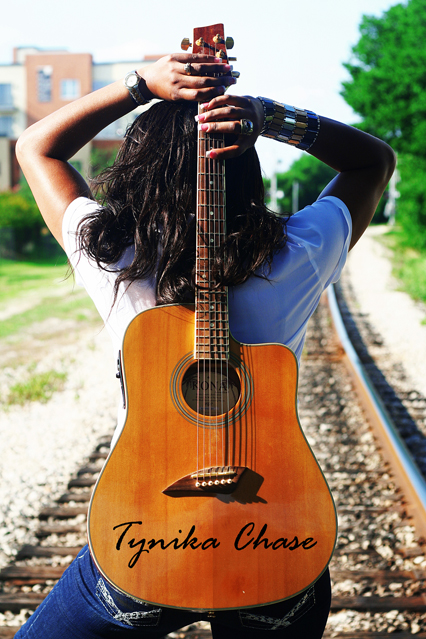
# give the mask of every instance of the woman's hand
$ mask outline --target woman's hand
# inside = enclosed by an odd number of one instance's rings
[[[142,67],[138,71],[139,75],[144,79],[149,93],[146,97],[154,97],[170,101],[189,100],[201,102],[211,100],[216,97],[223,95],[227,87],[235,83],[236,79],[228,75],[232,67],[218,58],[201,54],[189,54],[183,53],[168,55],[163,57],[153,64]],[[185,65],[190,65],[190,73],[186,72]]]
[[[231,144],[221,149],[216,149],[210,152],[209,157],[222,160],[238,156],[254,145],[262,130],[264,119],[264,111],[261,101],[250,96],[222,95],[203,105],[204,112],[198,116],[199,125],[201,129],[207,133],[216,132],[224,133],[233,137]],[[253,125],[253,131],[249,134],[242,134],[242,120],[249,120]]]
[[[18,159],[46,223],[57,240],[62,244],[62,219],[67,206],[76,198],[83,195],[90,197],[90,188],[83,178],[68,162],[71,157],[109,124],[133,110],[135,104],[124,83],[120,80],[68,104],[28,128],[19,138],[16,149]],[[194,100],[220,106],[215,100],[220,100],[228,86],[236,82],[230,74],[231,66],[212,56],[182,53],[163,57],[154,64],[143,67],[139,71],[151,96],[167,100]],[[253,108],[240,109],[241,116],[237,112],[231,119],[246,117],[254,122]],[[249,144],[246,140],[232,148],[231,153],[242,152]],[[234,105],[236,99],[231,96],[224,101]],[[240,124],[230,122],[237,129]],[[185,67],[190,63],[189,74]]]

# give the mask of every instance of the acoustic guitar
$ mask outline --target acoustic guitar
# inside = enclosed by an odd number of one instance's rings
[[[325,570],[333,553],[337,530],[334,503],[321,470],[300,427],[297,411],[298,365],[292,350],[280,344],[247,345],[236,342],[229,333],[226,288],[216,289],[209,274],[214,253],[225,237],[225,184],[224,163],[206,159],[206,151],[223,145],[223,136],[198,131],[197,241],[196,248],[196,296],[195,305],[168,305],[144,311],[132,320],[125,333],[119,360],[126,411],[126,423],[98,479],[89,508],[88,531],[90,551],[101,574],[114,588],[136,599],[157,605],[195,610],[217,610],[258,606],[286,599],[308,588]],[[218,24],[194,31],[194,52],[209,51],[228,60],[222,24]]]

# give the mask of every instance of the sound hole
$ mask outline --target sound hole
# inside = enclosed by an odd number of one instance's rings
[[[240,395],[240,383],[239,378],[235,370],[227,361],[198,360],[189,367],[183,377],[182,384],[182,394],[189,407],[199,414],[210,416],[217,416],[230,411],[236,404]]]

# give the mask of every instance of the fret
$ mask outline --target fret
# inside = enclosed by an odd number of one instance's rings
[[[204,309],[198,311],[198,316],[199,320],[207,322],[210,318],[214,317],[217,321],[215,322],[215,326],[222,322],[225,327],[227,325],[226,310],[227,310],[225,306],[211,310],[208,309],[204,310]]]
[[[218,344],[210,343],[204,342],[206,343],[197,342],[197,346],[196,350],[200,352],[214,352],[227,355],[228,354],[229,344]]]
[[[197,344],[197,350],[200,352],[215,352],[220,353],[227,354],[229,344],[216,344],[208,342],[200,343],[202,342],[198,343]]]
[[[224,342],[228,340],[227,334],[228,332],[226,323],[221,329],[213,330],[208,327],[204,329],[199,328],[196,332],[197,336],[202,340],[220,340],[224,341]]]
[[[196,343],[199,350],[204,351],[209,351],[213,350],[216,352],[221,352],[226,353],[229,345],[227,342],[223,343],[205,342],[200,342],[202,341]]]
[[[221,358],[226,359],[229,357],[227,348],[220,349],[212,347],[200,347],[196,349],[196,357],[201,359],[204,354],[206,356],[205,359],[212,359]]]
[[[197,309],[198,317],[202,319],[203,318],[207,319],[214,316],[216,319],[220,316],[222,319],[215,323],[216,326],[219,321],[224,322],[226,326],[227,321],[226,314],[227,308],[226,310],[226,305],[217,305],[216,309],[211,310],[202,308],[203,309]]]

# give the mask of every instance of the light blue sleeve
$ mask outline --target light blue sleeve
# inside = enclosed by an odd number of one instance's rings
[[[336,282],[339,278],[347,257],[350,243],[352,228],[351,216],[347,207],[340,199],[333,196],[327,196],[308,206],[291,217],[287,224],[287,230],[289,237],[289,242],[302,246],[306,249],[310,261],[324,290],[332,282]]]

